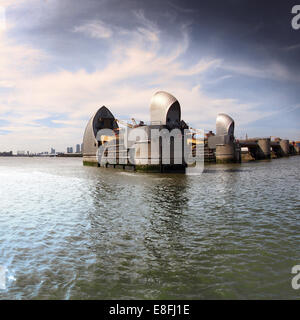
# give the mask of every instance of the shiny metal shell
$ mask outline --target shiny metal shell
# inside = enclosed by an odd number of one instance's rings
[[[98,141],[96,140],[97,132],[101,129],[109,128],[110,129],[115,129],[119,127],[113,115],[107,107],[103,106],[92,116],[87,125],[84,133],[83,142],[83,156],[95,156],[98,148]]]
[[[219,136],[228,135],[232,137],[234,136],[234,120],[229,116],[225,114],[221,113],[219,114],[218,115],[216,121],[216,135]]]
[[[180,105],[177,99],[172,95],[166,92],[162,91],[157,91],[152,97],[150,105],[150,116],[151,124],[157,124],[164,125],[175,126],[179,125],[181,118],[181,110]]]

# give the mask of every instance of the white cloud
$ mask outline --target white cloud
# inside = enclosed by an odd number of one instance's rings
[[[0,88],[12,88],[14,87],[14,83],[10,81],[0,80]]]
[[[15,2],[16,4],[16,1],[10,0],[0,0],[0,6],[4,8],[5,8],[14,4]]]
[[[293,45],[283,48],[283,50],[288,51],[296,50],[300,49],[300,43],[298,44]]]
[[[5,8],[0,5],[0,33],[4,31],[5,31],[6,27],[6,17]]]
[[[0,6],[4,8],[15,8],[15,7],[23,5],[25,3],[29,4],[30,5],[34,3],[41,2],[41,1],[46,2],[48,1],[46,0],[0,0]]]
[[[91,21],[79,26],[75,26],[73,30],[75,32],[79,32],[84,34],[92,38],[97,38],[101,39],[110,38],[113,34],[113,32],[111,28],[106,25],[100,20],[94,20],[96,21]]]
[[[39,50],[30,47],[26,45],[20,45],[16,44],[8,39],[5,33],[0,34],[0,87],[14,87],[16,81],[23,79],[30,74],[31,75],[36,69],[41,61],[46,59],[46,55]]]
[[[148,30],[154,32],[159,33],[159,29],[155,23],[145,17],[145,14],[143,10],[134,10],[133,12],[139,23],[144,26],[145,30]]]
[[[271,61],[271,62],[263,66],[259,65],[255,65],[257,66],[243,64],[236,62],[233,64],[224,63],[221,67],[222,69],[236,73],[246,76],[257,78],[268,79],[279,81],[293,81],[300,82],[300,75],[293,73],[289,70],[283,65],[275,61]]]
[[[89,72],[83,69],[75,71],[62,70],[58,72],[38,73],[38,67],[47,63],[50,58],[39,50],[9,41],[5,35],[0,36],[0,86],[7,89],[0,97],[0,116],[4,114],[9,124],[2,126],[1,130],[11,131],[11,133],[0,136],[0,150],[23,149],[34,151],[48,150],[51,146],[63,151],[67,145],[73,145],[80,142],[88,118],[102,105],[108,106],[116,116],[133,117],[144,120],[149,120],[149,104],[152,94],[158,90],[165,90],[175,95],[181,103],[183,119],[190,122],[193,126],[208,129],[214,129],[216,115],[220,112],[227,112],[234,117],[239,126],[269,115],[266,111],[256,112],[250,104],[240,102],[234,99],[217,99],[207,95],[202,91],[200,79],[209,71],[220,67],[223,63],[218,59],[203,59],[186,68],[181,59],[188,49],[189,39],[186,27],[179,28],[178,36],[174,43],[170,43],[169,50],[162,55],[160,49],[166,44],[161,38],[161,33],[156,26],[147,20],[141,11],[136,14],[142,26],[131,33],[126,30],[126,42],[119,38],[114,40],[114,46],[109,63],[104,68]],[[113,30],[98,19],[75,28],[75,32],[82,32],[94,38],[114,37]],[[45,125],[38,124],[36,121],[54,116],[52,115],[62,115],[52,122],[64,126],[60,128],[50,128]]]

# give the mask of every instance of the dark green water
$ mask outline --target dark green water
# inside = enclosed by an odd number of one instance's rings
[[[132,173],[114,170],[83,167],[80,159],[0,158],[0,265],[6,267],[6,290],[0,290],[0,298],[5,299],[244,299],[296,299],[300,297],[300,291],[291,288],[291,268],[300,262],[300,202],[299,189],[300,157],[237,165],[210,165],[201,176],[169,175]]]

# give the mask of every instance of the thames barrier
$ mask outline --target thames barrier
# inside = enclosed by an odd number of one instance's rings
[[[136,122],[132,117],[132,123],[117,119],[107,107],[103,106],[92,116],[85,129],[83,140],[83,164],[86,165],[135,171],[158,172],[185,172],[187,167],[191,166],[191,159],[201,159],[205,163],[239,163],[247,161],[270,159],[300,154],[300,148],[299,143],[291,142],[289,140],[277,138],[273,140],[269,137],[252,138],[243,140],[236,139],[234,135],[235,122],[229,115],[222,113],[218,114],[216,120],[216,132],[210,131],[206,134],[189,126],[181,117],[181,106],[177,99],[169,93],[162,91],[158,91],[152,97],[150,104],[150,124],[143,121]],[[124,138],[124,132],[134,138],[130,141]],[[167,143],[163,142],[166,137]]]

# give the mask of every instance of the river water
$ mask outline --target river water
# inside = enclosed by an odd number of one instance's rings
[[[300,298],[300,290],[293,290],[291,268],[300,263],[300,175],[300,156],[269,161],[230,165],[209,165],[201,176],[135,173],[82,166],[82,158],[0,158],[0,266],[5,269],[6,289],[0,289],[0,299],[296,299]]]

